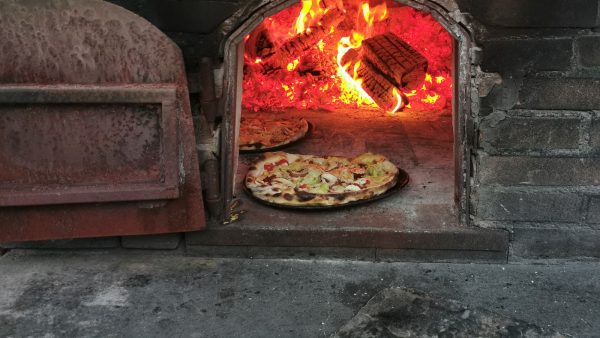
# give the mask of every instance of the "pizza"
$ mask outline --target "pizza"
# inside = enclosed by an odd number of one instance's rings
[[[242,117],[240,125],[240,130],[239,141],[240,139],[239,149],[243,151],[264,150],[268,150],[288,144],[298,140],[305,136],[309,129],[309,124],[304,118],[291,117],[281,118],[269,116],[252,116],[250,117]]]
[[[269,203],[285,206],[333,206],[361,200],[366,200],[384,193],[397,184],[399,169],[384,156],[370,153],[365,153],[353,158],[349,158],[337,156],[327,156],[321,157],[310,155],[291,154],[283,152],[270,152],[265,154],[250,167],[244,182],[247,189],[254,197]]]

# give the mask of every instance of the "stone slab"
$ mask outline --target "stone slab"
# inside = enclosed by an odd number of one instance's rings
[[[590,153],[596,156],[600,155],[600,119],[596,118],[594,118],[591,122],[589,130],[589,147]]]
[[[589,199],[589,203],[587,213],[585,220],[586,220],[586,223],[595,224],[600,224],[600,196],[598,195],[590,195]]]
[[[261,226],[256,227],[231,225],[211,227],[202,232],[191,232],[186,234],[186,243],[188,250],[194,246],[246,246],[269,247],[305,247],[328,248],[372,248],[395,249],[440,250],[472,250],[505,252],[508,245],[508,234],[501,230],[492,230],[472,228],[420,229],[395,230],[360,228],[327,228],[324,223],[310,225],[300,228],[295,228],[271,226],[266,228]]]
[[[595,186],[600,185],[600,159],[594,158],[552,157],[501,156],[489,156],[483,155],[480,159],[480,164],[479,171],[480,183],[484,185],[493,185],[512,186],[519,185],[542,186]]]
[[[121,238],[121,244],[123,248],[134,249],[168,250],[172,250],[176,249],[179,245],[183,237],[182,233],[174,233],[170,234],[153,235],[131,236],[125,236]]]
[[[566,337],[554,331],[546,329],[530,323],[497,314],[485,309],[469,307],[458,302],[429,295],[420,291],[401,288],[391,288],[383,291],[368,301],[364,307],[331,338],[412,337],[557,337]]]
[[[518,107],[535,109],[562,110],[592,110],[600,108],[600,80],[592,78],[541,78],[528,78],[524,79],[519,95],[519,102]]]
[[[102,249],[117,248],[121,246],[120,237],[102,237],[100,238],[94,238],[72,239],[63,240],[41,241],[34,241],[11,243],[0,243],[0,248],[15,249]]]
[[[503,263],[507,261],[507,251],[501,251],[467,250],[426,250],[404,249],[376,249],[376,254],[377,260],[387,262],[433,262],[458,263],[462,262],[485,263]]]
[[[578,38],[576,44],[578,52],[580,65],[584,67],[600,67],[600,36],[589,36]]]
[[[507,261],[507,253],[502,251],[445,250],[386,249],[366,248],[315,247],[269,247],[247,246],[206,246],[195,245],[187,247],[186,252],[188,256],[213,258],[215,257],[226,258],[273,259],[277,258],[292,259],[338,259],[359,261],[410,262],[451,262],[502,263]]]
[[[496,121],[484,121],[481,125],[481,143],[483,147],[487,152],[495,154],[510,153],[516,152],[526,154],[532,152],[549,152],[561,150],[577,150],[579,147],[579,127],[582,119],[576,118],[525,117],[509,116],[504,116],[504,118]]]
[[[498,72],[503,74],[510,73],[517,73],[522,74],[533,71],[563,71],[571,68],[572,49],[573,39],[564,38],[562,39],[526,39],[504,40],[492,40],[488,41],[483,44],[483,49],[482,70],[489,72]],[[510,57],[502,57],[502,55],[510,55]]]
[[[550,228],[523,228],[515,227],[513,235],[513,240],[511,243],[511,255],[516,257],[535,258],[544,258],[579,257],[600,257],[600,231],[596,230],[581,228],[568,228],[564,229]]]
[[[291,259],[347,259],[359,261],[374,261],[376,257],[374,248],[346,248],[332,247],[328,248],[322,247],[279,247],[273,246],[269,247],[259,246],[215,246],[191,245],[186,248],[186,255],[197,257],[241,258],[258,259],[274,259],[278,258]]]
[[[485,220],[522,221],[545,222],[581,222],[583,218],[586,198],[583,193],[558,191],[537,190],[522,188],[512,188],[500,189],[493,187],[482,187],[478,192],[477,218]]]

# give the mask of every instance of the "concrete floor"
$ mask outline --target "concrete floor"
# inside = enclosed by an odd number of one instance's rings
[[[183,256],[180,251],[162,252],[113,250],[107,251],[24,251],[14,250],[0,257],[0,336],[95,337],[327,337],[347,322],[367,301],[381,290],[391,287],[408,287],[428,293],[433,297],[457,300],[468,306],[478,307],[577,337],[597,336],[600,331],[600,265],[597,261],[522,261],[504,265],[469,264],[378,263],[328,260],[283,260],[209,259]]]

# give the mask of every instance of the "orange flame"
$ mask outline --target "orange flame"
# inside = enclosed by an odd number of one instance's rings
[[[300,34],[306,31],[310,33],[310,26],[317,23],[321,16],[327,12],[327,9],[322,7],[321,0],[302,0],[302,8],[300,14],[296,20],[294,34]]]
[[[362,87],[362,80],[358,76],[358,69],[360,66],[360,61],[354,64],[353,69],[353,75],[349,74],[348,69],[352,66],[350,62],[342,66],[342,57],[351,49],[355,49],[361,46],[363,38],[365,37],[360,34],[355,32],[352,37],[342,37],[338,43],[338,53],[337,58],[338,74],[342,80],[341,89],[345,97],[351,98],[359,104],[364,103],[368,105],[375,105],[374,101]]]
[[[446,107],[452,94],[451,75],[445,63],[439,61],[452,46],[433,42],[445,41],[437,27],[427,23],[435,21],[416,11],[410,11],[412,24],[403,25],[399,23],[407,18],[397,15],[398,8],[393,6],[388,10],[386,0],[375,6],[370,5],[369,0],[343,0],[351,6],[344,6],[341,0],[300,0],[298,5],[291,9],[265,19],[265,27],[269,32],[276,48],[283,41],[299,34],[309,34],[317,27],[325,24],[320,21],[324,15],[335,8],[342,10],[346,19],[338,26],[324,27],[327,31],[311,49],[310,53],[302,51],[286,60],[281,70],[277,70],[267,73],[259,71],[260,67],[249,67],[248,80],[244,79],[244,101],[255,110],[270,106],[294,107],[329,108],[341,106],[379,107],[363,87],[365,80],[359,75],[364,73],[365,64],[360,62],[361,58],[347,53],[361,47],[363,41],[385,31],[394,33],[421,52],[430,62],[430,72],[425,75],[419,87],[411,91],[401,92],[401,88],[393,88],[390,94],[395,99],[394,106],[387,113],[393,114],[403,107],[411,108],[404,96],[410,97],[415,109],[422,109],[432,105],[436,107]],[[267,61],[248,53],[245,59],[248,65],[265,63]],[[263,89],[266,87],[279,89],[266,94]],[[250,43],[250,36],[246,36],[243,41]],[[294,71],[302,66],[302,72]]]
[[[302,9],[296,21],[295,28],[295,33],[298,34],[302,33],[305,29],[305,25],[308,19],[307,18],[308,13],[309,15],[310,10],[312,7],[312,0],[303,0],[302,3]]]
[[[388,113],[393,114],[394,114],[402,107],[403,103],[402,97],[400,92],[395,88],[393,88],[393,93],[396,98],[397,102],[396,106]]]
[[[351,63],[342,65],[342,59],[349,50],[358,48],[362,45],[362,41],[366,38],[371,36],[374,23],[384,20],[387,16],[387,6],[385,2],[371,9],[368,2],[363,2],[361,6],[364,21],[368,24],[365,32],[353,31],[351,36],[342,37],[338,43],[338,49],[337,60],[338,70],[337,72],[341,79],[341,89],[345,97],[351,98],[359,105],[364,104],[372,106],[377,106],[373,99],[369,95],[362,86],[363,80],[359,77],[358,72],[360,65],[360,60],[353,65],[352,74],[351,76],[348,71],[352,65]],[[401,95],[395,90],[394,95],[399,99],[396,106],[391,113],[397,111],[402,105]]]
[[[287,69],[288,71],[292,71],[297,68],[297,67],[299,63],[299,59],[296,59],[289,63],[288,62]]]
[[[384,20],[387,16],[388,12],[387,11],[387,6],[385,2],[381,4],[376,6],[371,10],[368,1],[367,3],[363,3],[361,7],[363,15],[365,21],[369,27],[374,25],[375,21],[379,22]]]

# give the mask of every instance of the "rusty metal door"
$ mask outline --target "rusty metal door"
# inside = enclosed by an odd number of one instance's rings
[[[204,223],[198,173],[188,172],[185,184],[180,184],[180,169],[183,165],[179,148],[183,149],[177,130],[177,102],[176,87],[172,85],[91,86],[0,86],[0,242],[30,240],[158,233],[201,229]]]
[[[159,30],[143,19],[124,9],[100,0],[10,0],[0,2],[0,92],[0,242],[165,233],[198,230],[205,226],[202,192],[183,60],[178,47]]]

